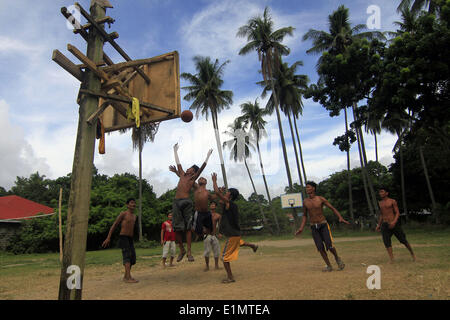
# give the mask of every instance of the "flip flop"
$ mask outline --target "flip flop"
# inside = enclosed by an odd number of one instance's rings
[[[228,283],[232,283],[236,281],[233,279],[227,279],[229,278],[222,280],[222,283],[227,284]]]
[[[194,257],[191,255],[188,256],[188,261],[191,262],[195,261],[194,260]]]
[[[186,253],[186,251],[184,252],[180,252],[180,253],[177,258],[177,262],[180,262],[183,258]]]

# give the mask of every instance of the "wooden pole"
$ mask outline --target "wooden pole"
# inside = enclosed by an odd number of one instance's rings
[[[96,132],[96,126],[90,126],[86,120],[97,110],[99,98],[91,95],[82,95],[80,101],[78,129],[73,164],[70,194],[68,205],[67,227],[65,236],[64,251],[59,290],[59,300],[81,300],[82,294],[88,224],[93,167]],[[87,57],[95,63],[102,62],[104,39],[95,27],[89,31],[87,49]],[[100,92],[101,82],[91,69],[86,69],[83,81],[82,88]],[[105,15],[105,9],[96,3],[91,8],[92,19],[102,19]]]
[[[63,256],[63,248],[62,229],[62,221],[61,212],[62,194],[62,188],[60,188],[59,201],[59,238],[60,256],[60,261],[62,264]]]

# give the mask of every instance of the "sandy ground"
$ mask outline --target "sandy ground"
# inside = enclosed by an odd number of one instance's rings
[[[220,264],[221,269],[204,272],[204,261],[202,255],[195,255],[195,262],[189,262],[185,259],[174,267],[163,269],[161,265],[151,265],[145,257],[138,257],[138,264],[133,267],[132,274],[139,282],[132,285],[122,282],[123,268],[119,262],[110,266],[89,266],[85,269],[83,295],[84,300],[128,299],[137,300],[149,299],[154,300],[253,300],[336,299],[348,300],[359,299],[449,299],[450,270],[436,272],[430,265],[430,260],[421,256],[421,251],[426,250],[426,246],[417,247],[418,262],[413,263],[406,249],[396,245],[393,250],[397,260],[395,264],[389,264],[387,255],[379,237],[370,237],[356,238],[335,238],[338,252],[346,264],[344,271],[322,272],[324,264],[311,239],[299,239],[258,242],[259,248],[255,254],[250,248],[241,248],[238,260],[231,263],[236,282],[222,285],[221,280],[225,278],[225,271]],[[0,299],[57,299],[59,280],[59,270],[48,270],[29,276],[25,275],[3,278],[0,285]],[[367,278],[371,275],[366,272],[369,265],[378,265],[381,270],[381,290],[369,290],[366,285]],[[330,261],[335,265],[334,259],[330,256]]]

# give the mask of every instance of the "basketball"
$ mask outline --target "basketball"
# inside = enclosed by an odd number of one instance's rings
[[[184,110],[181,114],[181,119],[185,122],[189,122],[193,119],[193,115],[191,111],[189,110]]]

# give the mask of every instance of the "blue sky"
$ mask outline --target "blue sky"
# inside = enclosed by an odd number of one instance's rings
[[[246,44],[246,39],[236,37],[237,29],[255,15],[262,15],[265,6],[269,6],[276,27],[295,26],[294,36],[286,38],[284,42],[291,50],[291,54],[283,59],[290,64],[301,59],[305,65],[297,70],[299,74],[307,74],[312,82],[317,80],[315,69],[318,56],[305,54],[311,43],[301,41],[302,36],[309,28],[328,30],[327,16],[341,4],[349,8],[352,25],[365,23],[370,15],[366,11],[371,4],[381,8],[381,31],[394,30],[393,21],[400,20],[395,8],[399,1],[383,0],[329,1],[271,0],[250,1],[218,0],[147,0],[124,1],[110,0],[114,8],[107,10],[107,14],[116,20],[107,31],[119,33],[118,44],[134,59],[146,58],[177,50],[180,56],[180,72],[195,73],[192,57],[199,55],[230,62],[225,68],[223,90],[233,90],[234,102],[230,109],[221,113],[219,119],[220,133],[240,114],[240,104],[258,98],[262,107],[267,101],[260,98],[261,88],[255,83],[261,80],[256,52],[240,57],[237,51]],[[60,12],[61,7],[74,5],[71,1],[0,0],[0,131],[0,160],[2,167],[0,174],[0,186],[9,190],[18,175],[26,177],[37,171],[52,179],[71,173],[78,120],[78,107],[76,99],[80,83],[51,60],[52,51],[57,48],[75,63],[80,63],[66,49],[69,42],[85,53],[86,47],[84,40],[67,28],[65,19]],[[217,172],[221,183],[219,160],[211,119],[198,118],[187,124],[178,119],[162,122],[154,143],[148,143],[143,150],[143,174],[158,195],[176,186],[176,177],[168,171],[168,166],[174,163],[172,147],[175,143],[180,142],[179,156],[184,167],[203,163],[208,148],[213,148],[214,152],[203,175],[209,180],[212,172]],[[298,122],[308,178],[320,182],[332,173],[346,168],[346,155],[332,144],[334,138],[345,131],[343,116],[330,118],[325,109],[311,100],[304,100],[304,115]],[[116,132],[106,136],[106,155],[99,155],[96,149],[94,162],[100,173],[110,175],[126,172],[138,174],[138,152],[132,150],[131,133],[121,134]],[[282,194],[287,182],[275,114],[266,119],[268,137],[262,141],[262,153],[272,197]],[[224,151],[229,186],[235,186],[247,197],[252,193],[251,185],[244,164],[230,161],[228,151]],[[380,161],[387,166],[393,161],[392,152],[396,137],[384,132],[378,140]],[[283,124],[293,181],[299,183],[288,122],[283,116]],[[258,193],[265,194],[256,154],[249,160]],[[116,63],[124,60],[107,43],[104,50]],[[373,136],[365,135],[369,159],[374,159]],[[358,150],[354,145],[351,155],[352,168],[359,166]],[[88,11],[90,0],[80,0],[80,4]],[[190,103],[182,99],[182,110],[189,108]],[[222,133],[222,142],[228,137]],[[181,89],[181,97],[187,93]]]

